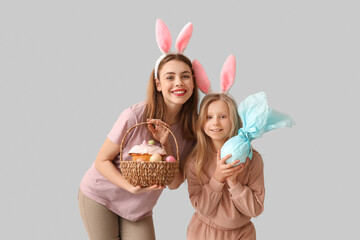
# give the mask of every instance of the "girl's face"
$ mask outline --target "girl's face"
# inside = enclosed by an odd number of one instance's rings
[[[182,105],[192,96],[194,87],[194,83],[192,73],[190,67],[185,63],[181,61],[176,60],[172,60],[163,65],[163,66],[159,72],[159,76],[160,80],[156,79],[156,87],[157,91],[161,91],[164,99],[165,104],[168,106],[177,106]]]
[[[229,110],[228,106],[224,101],[220,100],[217,100],[213,102],[208,106],[206,119],[203,125],[204,132],[214,141],[221,141],[223,144],[227,139],[231,130],[231,123]]]

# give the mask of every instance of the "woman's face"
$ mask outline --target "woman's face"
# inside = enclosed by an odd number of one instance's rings
[[[156,87],[157,91],[161,91],[164,99],[165,104],[168,106],[177,106],[182,105],[192,96],[194,88],[194,83],[192,73],[190,67],[185,63],[181,61],[177,60],[172,60],[163,65],[163,66],[159,72],[159,78],[161,79],[156,79]]]

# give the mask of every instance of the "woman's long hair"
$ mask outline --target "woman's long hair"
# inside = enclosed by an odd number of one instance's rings
[[[198,89],[196,83],[191,61],[185,56],[181,54],[168,54],[160,63],[158,69],[158,74],[166,63],[173,60],[182,61],[190,67],[192,74],[194,87],[192,96],[184,103],[178,115],[181,127],[183,134],[186,139],[191,139],[196,140],[196,136],[195,132],[196,124],[198,117],[197,111],[198,101]],[[146,106],[145,110],[144,121],[149,118],[154,119],[165,119],[165,104],[162,92],[157,91],[155,79],[153,70],[149,79],[147,90]],[[183,172],[184,166],[184,161],[180,161],[180,171]],[[155,77],[159,80],[159,75]]]

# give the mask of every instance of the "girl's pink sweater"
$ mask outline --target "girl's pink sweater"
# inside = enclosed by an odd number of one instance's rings
[[[219,227],[227,229],[233,229],[241,227],[250,221],[251,217],[255,217],[262,213],[264,206],[264,200],[265,194],[263,168],[263,162],[259,153],[254,152],[253,158],[247,168],[243,172],[239,174],[239,180],[237,185],[232,188],[228,187],[227,183],[221,183],[214,179],[212,176],[216,168],[216,154],[213,155],[208,168],[202,175],[203,185],[198,182],[195,171],[195,160],[191,159],[187,168],[186,173],[188,185],[188,190],[191,203],[196,210],[198,216],[206,223],[215,227]]]

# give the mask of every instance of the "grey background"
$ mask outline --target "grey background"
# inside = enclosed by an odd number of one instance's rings
[[[155,20],[161,17],[169,27],[174,41],[181,28],[190,20],[194,25],[193,36],[185,53],[192,59],[197,58],[204,66],[212,81],[213,89],[219,90],[219,71],[228,54],[235,54],[237,62],[236,82],[230,92],[239,102],[249,95],[263,90],[268,94],[269,105],[292,116],[296,122],[295,128],[275,130],[252,143],[262,153],[265,165],[266,196],[264,213],[253,220],[257,230],[258,239],[359,239],[359,159],[357,152],[359,137],[358,83],[360,76],[360,66],[359,1],[314,0],[292,1],[213,1],[88,1],[36,1],[0,1],[0,8],[0,134],[1,171],[0,180],[1,197],[0,212],[0,239],[88,239],[79,215],[76,201],[79,182],[93,161],[108,132],[123,109],[144,99],[147,81],[156,59],[161,55],[155,40]],[[154,210],[157,239],[185,239],[186,229],[193,212],[187,196],[187,187],[184,183],[179,190],[173,191],[165,190]]]

